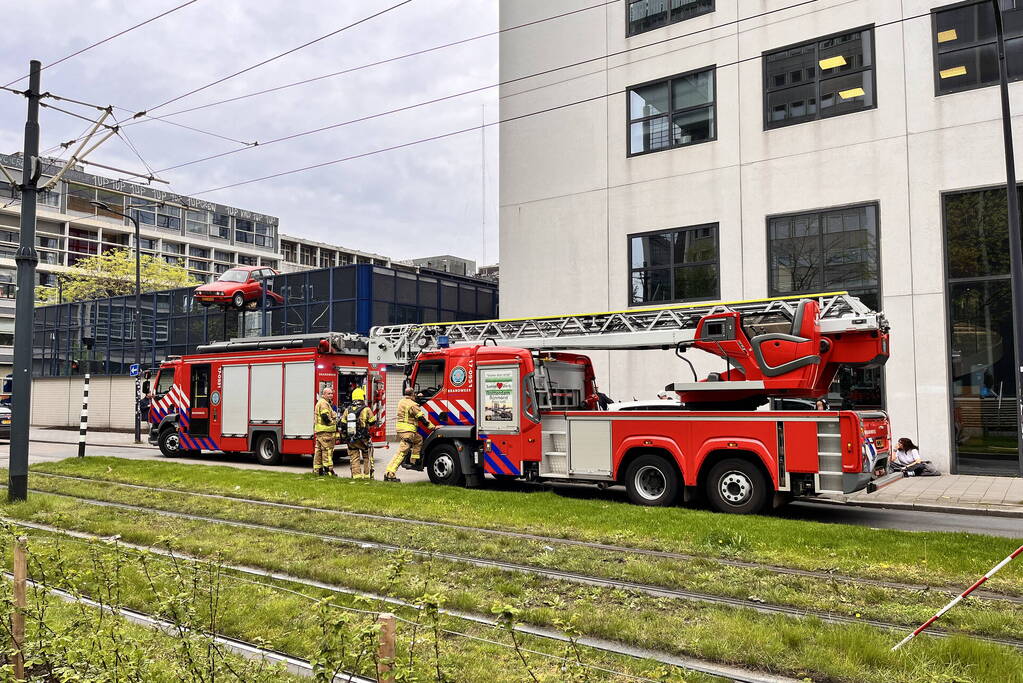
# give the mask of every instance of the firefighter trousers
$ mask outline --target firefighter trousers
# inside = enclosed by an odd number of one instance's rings
[[[314,473],[319,473],[321,469],[333,471],[333,453],[336,440],[336,432],[330,431],[328,432],[317,432],[315,435],[315,442],[313,462],[313,469]]]
[[[351,474],[352,478],[373,478],[374,471],[373,452],[372,444],[365,440],[356,440],[349,443],[348,450],[350,458]]]
[[[386,470],[388,474],[394,475],[406,457],[410,455],[410,463],[417,463],[420,457],[420,452],[424,438],[417,431],[401,431],[397,433],[400,443],[398,451],[388,465]]]

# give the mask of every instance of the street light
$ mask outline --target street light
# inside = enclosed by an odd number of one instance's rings
[[[141,424],[139,408],[140,397],[138,388],[141,375],[141,338],[142,334],[141,315],[141,300],[140,269],[141,263],[140,226],[136,217],[123,213],[112,208],[106,203],[98,201],[91,201],[90,204],[106,212],[126,218],[131,221],[134,227],[136,271],[135,276],[135,314],[136,318],[135,331],[135,364],[139,367],[140,373],[136,380],[135,405],[135,443],[141,443]]]

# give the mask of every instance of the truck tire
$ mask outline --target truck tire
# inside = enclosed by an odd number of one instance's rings
[[[441,485],[462,486],[465,481],[457,451],[451,444],[442,443],[431,449],[426,463],[426,467],[429,478],[432,483]]]
[[[254,450],[254,454],[259,464],[272,466],[280,464],[282,457],[277,442],[276,435],[267,433],[261,435],[256,438]]]
[[[763,510],[769,498],[769,484],[760,468],[748,461],[739,459],[726,459],[713,466],[706,480],[706,491],[708,499],[713,508],[721,512],[740,514],[755,514]]]
[[[239,309],[243,308],[245,304],[245,300],[244,295],[240,292],[236,292],[232,298],[232,303],[235,308]]]
[[[629,465],[626,472],[625,483],[628,495],[631,501],[636,504],[651,506],[668,506],[675,503],[679,492],[679,477],[676,469],[665,457],[649,454],[640,456]]]
[[[180,443],[180,439],[176,429],[172,428],[166,428],[160,434],[158,440],[159,449],[164,456],[169,458],[178,456],[182,454]]]

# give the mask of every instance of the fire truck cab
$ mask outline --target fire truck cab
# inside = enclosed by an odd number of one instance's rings
[[[778,396],[822,396],[840,364],[867,366],[883,363],[888,357],[887,322],[848,296],[840,300],[743,302],[742,306],[713,305],[663,323],[664,310],[575,316],[576,320],[534,319],[447,324],[427,330],[376,328],[370,335],[370,356],[386,356],[410,344],[415,350],[406,373],[436,429],[424,430],[424,465],[433,483],[480,486],[486,473],[498,478],[595,483],[599,486],[624,485],[633,503],[668,506],[680,498],[705,497],[716,510],[751,514],[799,495],[842,494],[865,489],[886,465],[892,448],[887,414],[880,411],[756,411],[778,387]],[[730,370],[690,382],[668,384],[684,402],[678,411],[607,411],[588,356],[556,349],[619,348],[672,348],[681,356],[687,347],[703,348],[727,360]],[[785,331],[759,330],[743,323],[744,315],[773,313]]]
[[[252,452],[260,464],[279,465],[284,455],[311,455],[313,451],[313,408],[318,395],[326,387],[334,388],[336,408],[341,411],[350,403],[353,389],[365,386],[368,404],[380,417],[377,428],[372,435],[375,441],[383,441],[384,426],[385,374],[381,369],[368,367],[365,338],[333,333],[322,335],[242,339],[200,347],[195,355],[168,358],[159,368],[148,418],[151,426],[149,440],[169,458],[186,452],[219,451],[230,453]],[[337,448],[347,449],[343,441]]]

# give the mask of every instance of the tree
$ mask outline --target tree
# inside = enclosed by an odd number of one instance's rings
[[[135,260],[134,251],[119,249],[86,258],[78,262],[74,268],[57,276],[60,283],[60,297],[66,302],[82,301],[106,297],[130,295],[135,293]],[[193,278],[183,266],[171,264],[147,254],[141,254],[140,286],[142,293],[168,289],[197,286],[199,282]],[[39,286],[36,291],[37,306],[58,303],[58,287]]]

